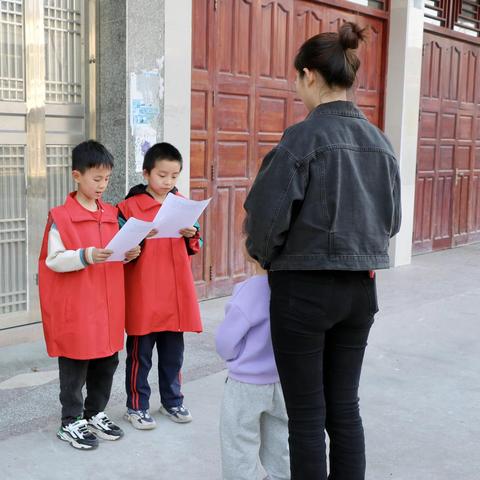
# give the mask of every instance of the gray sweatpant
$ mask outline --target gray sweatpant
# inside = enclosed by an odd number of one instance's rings
[[[254,480],[258,478],[259,472],[259,459],[270,480],[290,480],[290,475],[288,441],[288,420],[283,396],[280,383],[264,385],[257,385],[244,383],[228,378],[225,387],[221,413],[220,426],[223,480]]]

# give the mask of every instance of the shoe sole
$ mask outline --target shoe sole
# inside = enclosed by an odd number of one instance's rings
[[[177,417],[169,413],[165,408],[166,407],[161,406],[159,411],[164,415],[176,423],[190,423],[193,419],[191,415],[188,417]]]
[[[138,421],[136,416],[127,413],[123,416],[125,420],[131,423],[134,428],[140,430],[151,430],[155,428],[156,428],[156,423],[143,423],[143,424]]]
[[[120,435],[110,435],[107,433],[91,425],[87,426],[91,432],[92,433],[98,437],[104,440],[113,441],[115,441],[123,437],[123,433]]]
[[[92,450],[98,448],[98,444],[96,445],[89,445],[81,444],[75,441],[72,437],[65,435],[65,437],[62,433],[58,432],[57,433],[57,437],[61,440],[70,444],[73,448],[81,450]]]

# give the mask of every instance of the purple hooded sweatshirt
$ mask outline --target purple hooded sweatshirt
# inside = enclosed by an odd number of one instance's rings
[[[258,275],[236,285],[231,301],[227,304],[225,318],[216,333],[216,348],[218,353],[227,363],[230,378],[241,382],[253,384],[270,384],[279,382],[271,341],[269,312],[270,294],[267,275]]]

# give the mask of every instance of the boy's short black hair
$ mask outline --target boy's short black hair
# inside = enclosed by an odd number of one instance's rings
[[[155,144],[149,148],[145,155],[143,165],[143,170],[149,174],[154,167],[155,169],[155,163],[162,160],[175,161],[180,163],[180,168],[183,169],[183,160],[181,155],[178,149],[169,143],[165,142]]]
[[[88,140],[77,145],[72,151],[72,170],[76,170],[82,173],[89,169],[103,166],[112,169],[114,166],[113,155],[108,151],[104,145],[94,140]]]

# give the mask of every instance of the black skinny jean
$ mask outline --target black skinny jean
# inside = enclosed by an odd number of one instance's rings
[[[62,406],[62,425],[66,425],[74,421],[79,417],[88,419],[104,410],[109,400],[113,381],[113,377],[119,363],[118,353],[109,357],[87,360],[78,360],[61,357],[58,358],[59,367],[60,389],[60,402]],[[87,396],[84,403],[83,398],[82,389],[86,384]]]
[[[365,446],[363,426],[359,411],[358,388],[364,354],[374,314],[378,311],[375,282],[367,272],[335,271],[276,271],[269,274],[271,290],[271,326],[273,347],[289,418],[289,438],[292,480],[365,480]],[[330,439],[329,472],[327,477],[325,429]]]

